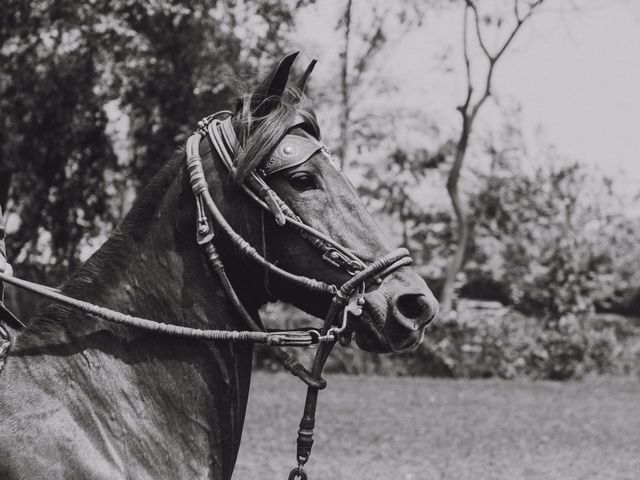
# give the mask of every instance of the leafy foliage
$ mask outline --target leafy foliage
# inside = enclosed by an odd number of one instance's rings
[[[120,191],[134,189],[145,183],[183,142],[195,121],[221,106],[237,87],[235,78],[243,78],[260,66],[261,59],[282,52],[283,36],[295,10],[307,2],[267,0],[224,4],[197,0],[166,0],[151,3],[128,0],[95,0],[81,4],[67,0],[43,0],[32,2],[7,0],[0,14],[0,60],[4,67],[0,75],[0,109],[3,124],[0,133],[0,204],[8,202],[15,219],[10,225],[9,249],[20,274],[27,268],[39,270],[52,282],[78,263],[84,245],[109,230],[124,210]],[[110,137],[110,116],[128,123],[129,133],[124,152],[115,150]]]
[[[226,99],[239,87],[237,79],[254,77],[253,73],[283,51],[296,11],[314,1],[276,0],[209,2],[202,0],[163,0],[156,2],[94,0],[80,4],[66,0],[5,1],[0,12],[0,205],[10,204],[8,248],[18,274],[53,284],[77,265],[90,242],[104,237],[120,218],[136,189],[145,183],[182,143],[197,119],[226,105]],[[469,154],[489,159],[490,169],[463,173],[460,192],[469,206],[472,232],[467,264],[457,279],[461,296],[497,299],[513,308],[500,317],[480,314],[471,322],[462,313],[430,327],[426,348],[402,357],[381,357],[344,349],[330,369],[355,373],[387,373],[514,377],[520,374],[565,379],[591,371],[628,372],[638,347],[629,339],[638,333],[622,321],[614,324],[592,321],[594,310],[632,312],[634,301],[640,306],[640,273],[635,266],[640,255],[640,219],[624,212],[629,205],[615,195],[614,183],[565,160],[547,146],[532,155],[525,147],[516,118],[507,118],[507,127],[488,140],[482,153],[471,143]],[[419,271],[437,292],[455,241],[452,214],[444,185],[454,157],[455,143],[436,127],[438,123],[384,75],[383,61],[397,40],[421,21],[426,11],[450,3],[402,1],[398,4],[354,2],[350,49],[344,82],[349,91],[348,143],[340,144],[336,130],[339,58],[326,58],[333,83],[317,86],[318,114],[335,120],[323,122],[328,139],[349,157],[349,172],[370,207],[397,240],[411,250]],[[500,26],[500,16],[480,18],[488,26]],[[127,137],[121,140],[114,132],[124,123]],[[269,358],[258,356],[259,362],[269,365]],[[297,322],[296,313],[284,317]]]
[[[622,316],[616,315],[565,318],[554,328],[550,328],[536,317],[525,315],[512,308],[502,306],[497,302],[473,302],[463,299],[458,306],[457,315],[435,320],[427,329],[423,345],[410,353],[385,355],[371,354],[353,347],[336,347],[326,366],[328,372],[359,374],[426,376],[457,378],[514,378],[527,377],[541,379],[563,380],[577,378],[593,373],[621,375],[640,374],[640,324],[635,325]],[[269,327],[294,328],[306,323],[313,325],[314,320],[288,305],[274,304],[263,309],[263,318]],[[275,371],[281,368],[267,347],[256,350],[255,362],[258,368]],[[307,365],[312,364],[314,351],[290,349],[291,354]]]
[[[601,317],[565,318],[553,329],[542,323],[535,317],[526,316],[512,309],[502,307],[497,309],[475,308],[462,302],[463,306],[458,308],[458,314],[428,328],[425,346],[415,354],[417,366],[424,372],[444,376],[472,378],[497,377],[504,378],[527,377],[561,380],[581,377],[589,373],[629,374],[639,373],[637,369],[640,350],[640,331],[625,318],[615,316],[605,322]]]
[[[620,257],[627,258],[633,253],[640,254],[638,246],[633,244],[640,221],[626,216],[613,192],[611,181],[588,173],[580,164],[557,164],[552,160],[528,173],[515,160],[496,155],[490,173],[481,177],[483,185],[473,199],[475,224],[475,243],[467,273],[470,278],[484,276],[500,282],[508,293],[509,299],[520,311],[548,319],[549,327],[554,327],[562,318],[593,313],[596,304],[614,296],[618,285],[640,284],[636,270],[619,262]]]
[[[0,132],[2,175],[6,182],[2,195],[5,202],[10,181],[13,207],[21,219],[20,228],[9,237],[11,253],[20,252],[24,259],[41,250],[34,239],[46,231],[53,260],[64,268],[73,268],[77,258],[77,246],[83,236],[96,233],[95,217],[109,221],[104,172],[115,165],[115,157],[104,131],[107,120],[102,107],[104,99],[94,88],[100,74],[94,58],[99,48],[98,38],[85,26],[89,10],[72,2],[13,2],[3,5],[0,32],[3,46],[0,52],[0,60],[4,67],[0,76],[0,108],[3,125]]]

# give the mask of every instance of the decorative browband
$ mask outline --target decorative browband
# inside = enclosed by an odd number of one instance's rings
[[[267,160],[263,162],[261,169],[265,176],[267,176],[284,169],[294,167],[302,164],[309,160],[314,154],[323,148],[322,144],[304,132],[305,137],[289,134],[285,136],[271,154]]]
[[[326,151],[326,147],[320,142],[302,130],[304,136],[289,134],[285,135],[281,141],[271,154],[262,164],[260,168],[260,172],[264,176],[268,176],[281,170],[297,166],[302,164],[309,160],[313,155],[319,151]],[[225,142],[235,156],[240,148],[239,143],[231,122],[231,116],[221,121],[220,125],[225,138]]]

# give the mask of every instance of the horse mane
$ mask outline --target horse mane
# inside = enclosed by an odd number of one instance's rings
[[[130,245],[131,240],[147,231],[147,225],[155,218],[155,213],[160,205],[159,199],[166,193],[183,163],[184,152],[179,151],[171,160],[167,161],[161,169],[141,191],[130,210],[121,223],[111,234],[104,244],[81,266],[69,276],[63,284],[62,289],[64,293],[79,299],[86,298],[86,293],[95,289],[108,278],[113,271],[117,270],[125,259],[123,253]],[[60,325],[60,321],[69,316],[75,309],[66,305],[55,303],[51,303],[35,315],[29,323],[27,332],[46,335],[55,332]],[[26,341],[22,345],[32,344],[32,339],[37,343],[36,338],[30,335],[22,335]]]
[[[320,140],[319,126],[309,98],[300,90],[296,87],[288,86],[279,98],[269,97],[262,100],[262,104],[274,104],[269,113],[263,116],[254,116],[250,108],[252,97],[256,91],[249,92],[239,97],[237,103],[237,108],[233,118],[234,126],[239,134],[239,140],[242,148],[236,159],[236,174],[234,180],[241,184],[248,174],[259,166],[262,161],[268,156],[292,127],[298,118],[303,120],[302,128]]]
[[[184,152],[180,151],[166,162],[139,194],[122,222],[113,232],[109,238],[97,252],[89,258],[89,260],[72,275],[66,285],[67,288],[80,284],[85,284],[94,280],[98,273],[103,274],[104,271],[117,262],[123,248],[127,246],[131,239],[135,240],[137,236],[145,233],[150,222],[154,220],[154,215],[160,205],[160,200],[167,192],[171,184],[175,179],[184,159]]]

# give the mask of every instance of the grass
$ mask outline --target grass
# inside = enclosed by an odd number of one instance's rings
[[[636,378],[595,378],[569,383],[519,381],[365,377],[335,375],[327,377],[330,386],[320,394],[314,449],[306,469],[310,479],[362,480],[395,479],[410,480],[453,479],[459,480],[522,479],[614,479],[640,479],[640,381]],[[295,439],[304,400],[305,389],[302,383],[289,375],[258,372],[254,374],[242,443],[233,479],[285,479],[295,463]]]

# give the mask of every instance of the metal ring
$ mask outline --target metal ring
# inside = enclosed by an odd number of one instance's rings
[[[336,327],[330,327],[325,336],[326,340],[327,341],[332,342],[336,341],[339,337],[340,333],[339,329]]]
[[[298,479],[303,480],[307,480],[307,475],[304,469],[300,466],[298,466],[291,470],[291,471],[288,477],[288,480],[293,480]]]
[[[312,329],[311,329],[307,331],[307,332],[311,338],[311,345],[309,346],[317,346],[321,341],[321,334],[318,330]]]

